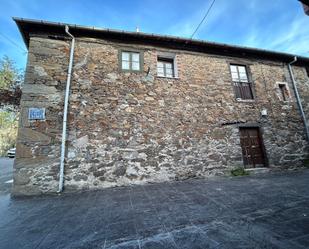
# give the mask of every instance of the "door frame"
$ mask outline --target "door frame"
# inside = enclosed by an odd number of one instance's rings
[[[258,129],[259,139],[261,143],[261,147],[264,159],[264,167],[269,167],[269,163],[267,155],[265,146],[263,137],[264,133],[262,127],[261,128],[260,124],[254,123],[250,123],[252,124],[240,124],[238,125],[239,135],[239,141],[240,139],[240,128],[254,128]],[[243,152],[242,154],[243,164],[244,164]],[[241,143],[240,146],[241,148]],[[242,148],[241,149],[242,151]],[[245,165],[244,166],[245,168]]]

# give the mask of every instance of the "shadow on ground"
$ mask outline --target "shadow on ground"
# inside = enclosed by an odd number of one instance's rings
[[[9,194],[10,192],[13,181],[13,174],[12,176],[13,171],[13,167],[14,159],[0,157],[0,195]]]
[[[225,248],[309,248],[309,190],[308,186],[309,170],[305,171],[279,173],[260,176],[252,176],[216,179],[194,180],[139,186],[116,188],[99,191],[57,196],[50,196],[22,199],[11,199],[8,194],[0,196],[0,248],[7,248],[105,248],[116,249],[125,248],[161,248],[186,248],[190,249]]]

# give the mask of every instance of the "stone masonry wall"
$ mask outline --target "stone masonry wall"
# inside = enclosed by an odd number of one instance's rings
[[[185,51],[173,51],[149,46],[129,45],[101,40],[83,38],[77,40],[76,44],[70,102],[67,150],[67,158],[65,168],[65,190],[95,189],[113,186],[183,179],[192,177],[224,174],[234,167],[243,165],[239,136],[239,125],[257,125],[262,129],[268,165],[272,167],[295,167],[301,165],[303,159],[307,157],[308,148],[305,139],[303,126],[296,103],[290,78],[286,64],[267,61],[241,59],[210,55]],[[64,91],[69,53],[69,42],[32,37],[30,43],[27,71],[22,98],[22,111],[17,146],[13,192],[17,195],[57,192]],[[228,62],[241,62],[249,65],[253,80],[256,99],[252,102],[240,102],[235,99]],[[124,73],[119,71],[118,53],[119,49],[138,49],[143,51],[144,60],[142,73]],[[178,79],[173,79],[156,77],[157,52],[175,52],[178,72]],[[29,123],[27,119],[28,107],[46,107],[46,121]],[[288,82],[291,99],[285,102],[278,97],[277,82]],[[308,84],[303,68],[294,67],[297,72],[297,78],[302,77],[302,84]],[[261,117],[260,111],[264,108],[268,111],[268,117]],[[304,95],[309,96],[308,87],[301,86]]]
[[[58,184],[59,161],[61,137],[64,90],[67,74],[67,68],[69,60],[69,43],[55,40],[48,40],[40,38],[31,38],[29,48],[28,58],[21,102],[21,111],[16,149],[16,157],[14,165],[14,175],[13,194],[20,195],[29,195],[38,194],[44,192],[56,192]],[[28,121],[28,111],[30,107],[46,108],[46,121]]]
[[[293,70],[294,75],[297,85],[297,86],[300,96],[302,103],[303,108],[306,116],[307,124],[309,124],[309,76],[307,73],[305,68],[301,67],[294,67]],[[309,69],[309,64],[308,67]]]

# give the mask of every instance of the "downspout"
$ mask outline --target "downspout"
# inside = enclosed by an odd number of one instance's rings
[[[63,122],[62,136],[61,149],[60,167],[59,178],[59,186],[58,193],[63,191],[64,179],[64,164],[66,144],[66,139],[67,133],[66,135],[67,123],[68,107],[70,90],[71,78],[73,62],[74,53],[75,39],[73,35],[69,33],[69,28],[66,24],[65,29],[65,31],[72,39],[70,51],[69,63],[68,70],[66,86],[64,103]]]
[[[298,106],[300,110],[303,121],[305,127],[307,142],[309,142],[309,129],[306,118],[300,98],[299,93],[297,88],[296,83],[293,72],[291,65],[297,61],[297,57],[295,56],[293,61],[291,61],[288,65],[289,72],[291,76],[293,86],[295,93],[296,98]]]

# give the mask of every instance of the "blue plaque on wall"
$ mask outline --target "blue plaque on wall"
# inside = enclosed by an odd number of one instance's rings
[[[29,108],[28,117],[29,120],[45,120],[45,108]]]

